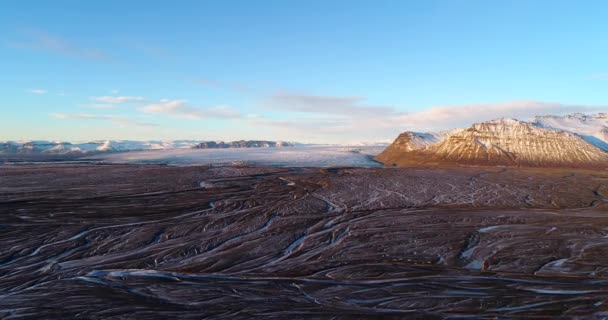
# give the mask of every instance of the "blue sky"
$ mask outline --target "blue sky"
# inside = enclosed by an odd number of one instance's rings
[[[96,139],[263,139],[325,142],[389,141],[403,130],[433,131],[465,126],[473,122],[504,116],[526,118],[538,114],[606,111],[608,86],[608,40],[606,36],[608,1],[210,1],[55,1],[7,1],[0,4],[0,140],[54,139],[78,141]]]

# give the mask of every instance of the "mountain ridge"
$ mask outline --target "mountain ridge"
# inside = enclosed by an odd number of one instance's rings
[[[76,143],[61,141],[33,140],[20,142],[12,141],[0,141],[0,155],[88,155],[104,153],[135,151],[156,150],[204,148],[204,144],[233,147],[261,147],[292,146],[298,144],[292,142],[251,140],[243,140],[227,143],[204,140],[179,140],[167,141],[153,140],[145,141],[123,140],[98,140],[80,143]]]
[[[608,153],[596,145],[589,142],[578,134],[572,132],[541,125],[535,122],[529,122],[506,118],[502,118],[474,124],[469,128],[449,134],[444,138],[433,143],[433,139],[419,140],[425,136],[419,133],[406,132],[401,134],[390,146],[374,159],[387,165],[404,166],[422,164],[485,165],[544,167],[588,167],[601,168],[608,167]]]

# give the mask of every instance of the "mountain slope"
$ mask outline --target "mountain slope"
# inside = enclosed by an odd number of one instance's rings
[[[401,136],[384,152],[374,159],[389,165],[436,164],[495,165],[546,167],[608,167],[608,154],[574,134],[562,131],[543,128],[530,123],[511,119],[500,119],[476,124],[466,130],[458,131],[444,139],[421,148],[404,148],[407,139]]]
[[[534,119],[534,124],[540,127],[557,129],[577,134],[581,136],[586,141],[608,152],[608,113],[600,113],[592,115],[587,115],[578,113],[564,116],[539,116]]]
[[[375,157],[375,160],[385,163],[391,161],[391,159],[398,158],[401,154],[424,148],[440,141],[441,139],[432,134],[426,133],[409,132],[409,131],[400,134],[394,142],[388,146],[385,150]]]

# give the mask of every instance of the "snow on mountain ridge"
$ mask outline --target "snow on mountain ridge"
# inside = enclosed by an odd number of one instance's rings
[[[545,128],[550,128],[564,131],[579,135],[586,141],[605,151],[608,151],[608,113],[600,113],[589,115],[578,113],[562,116],[536,116],[533,123],[538,126]]]
[[[548,128],[529,122],[505,118],[473,124],[470,128],[456,132],[434,143],[427,140],[427,144],[423,146],[416,140],[421,135],[410,132],[403,133],[384,151],[374,159],[386,164],[407,165],[425,163],[460,164],[475,165],[508,165],[544,167],[542,166],[608,167],[608,154],[600,149],[582,139],[579,135],[558,129]]]
[[[183,140],[161,141],[143,141],[121,140],[102,140],[79,143],[52,141],[34,140],[32,141],[22,141],[18,142],[12,141],[0,142],[0,154],[14,154],[33,155],[40,154],[49,155],[53,154],[58,155],[80,155],[97,153],[157,150],[182,149],[189,149],[203,142],[207,142],[210,140]],[[283,146],[285,142],[277,142],[276,144]]]
[[[145,150],[173,149],[184,148],[188,148],[202,141],[190,140],[162,141],[141,141],[119,140],[106,140],[77,143],[57,141],[33,140],[31,141],[10,141],[0,142],[0,154],[86,154],[90,153]]]

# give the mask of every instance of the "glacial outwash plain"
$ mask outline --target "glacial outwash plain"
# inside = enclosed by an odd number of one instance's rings
[[[608,294],[608,173],[584,170],[481,168],[365,168],[305,169],[242,167],[174,167],[159,165],[72,165],[4,166],[0,173],[0,247],[0,315],[4,318],[186,318],[321,318],[354,319],[365,317],[437,319],[467,317],[486,319],[517,317],[551,319],[561,315],[583,319],[604,316]]]

